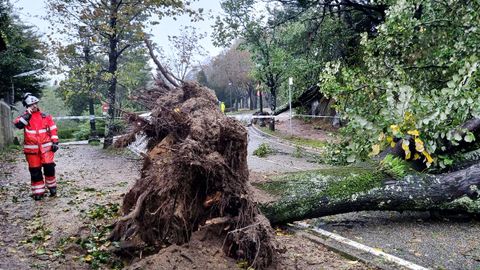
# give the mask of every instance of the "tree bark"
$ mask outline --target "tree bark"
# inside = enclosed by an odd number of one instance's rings
[[[249,108],[250,110],[254,110],[255,106],[254,108],[255,103],[254,105],[255,90],[253,84],[249,83],[247,86],[248,97],[249,101]]]
[[[109,66],[108,71],[112,76],[107,94],[107,101],[109,105],[107,120],[107,132],[105,136],[103,148],[105,149],[113,144],[113,132],[114,120],[115,118],[114,111],[117,81],[116,74],[118,63],[118,45],[117,22],[117,0],[111,0],[110,3],[111,7],[110,12],[110,17],[109,26],[114,32],[110,34],[109,41]]]
[[[91,72],[89,71],[87,74],[86,79],[86,83],[88,88],[87,90],[90,96],[89,96],[88,100],[88,104],[90,119],[90,133],[88,141],[91,142],[95,141],[98,142],[99,140],[96,129],[96,124],[94,106],[94,101],[95,91],[91,81],[93,81]],[[90,56],[90,46],[89,42],[86,42],[83,49],[84,53],[85,62],[86,66],[89,66],[91,61]]]
[[[150,55],[152,59],[156,65],[161,74],[163,75],[165,79],[175,87],[179,87],[179,83],[183,83],[183,81],[174,79],[170,72],[164,67],[163,66],[155,55],[153,49],[152,45],[149,40],[145,38],[144,41],[145,44],[148,49]]]
[[[282,179],[257,185],[261,189],[281,198],[273,202],[262,204],[260,208],[272,224],[282,224],[307,219],[342,213],[370,210],[388,210],[403,211],[407,210],[428,211],[443,211],[480,214],[480,202],[472,201],[477,199],[479,195],[478,187],[480,187],[480,164],[476,164],[466,169],[446,174],[438,175],[415,174],[407,176],[399,180],[393,180],[383,174],[371,169],[358,169],[346,168],[346,172],[342,173],[337,169],[323,170],[310,173],[291,174]]]

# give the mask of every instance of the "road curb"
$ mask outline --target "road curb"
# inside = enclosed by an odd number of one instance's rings
[[[362,244],[328,231],[316,228],[313,228],[302,222],[289,226],[301,236],[315,243],[321,244],[325,246],[329,249],[347,258],[361,261],[369,265],[375,266],[387,270],[395,270],[399,269],[414,270],[427,270],[429,269],[406,260],[384,252],[380,250]]]

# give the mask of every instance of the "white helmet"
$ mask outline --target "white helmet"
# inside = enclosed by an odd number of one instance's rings
[[[31,105],[39,102],[39,99],[31,94],[32,93],[26,93],[25,95],[24,93],[22,104],[25,106],[23,107],[27,107]]]

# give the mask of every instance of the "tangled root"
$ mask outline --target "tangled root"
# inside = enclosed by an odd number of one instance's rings
[[[149,246],[158,247],[173,244],[182,244],[188,242],[193,232],[210,223],[223,223],[225,233],[224,250],[228,256],[247,260],[254,268],[265,268],[273,262],[274,247],[272,243],[273,232],[267,219],[262,216],[247,192],[248,171],[247,164],[247,133],[245,128],[238,122],[223,115],[218,108],[217,100],[212,91],[193,83],[187,83],[183,86],[169,91],[162,89],[154,91],[156,99],[152,107],[151,117],[147,120],[132,116],[131,121],[134,125],[131,133],[117,143],[118,146],[126,146],[139,132],[149,137],[148,150],[141,173],[141,177],[124,198],[122,209],[124,216],[117,222],[111,237],[115,241],[128,241],[133,239]]]

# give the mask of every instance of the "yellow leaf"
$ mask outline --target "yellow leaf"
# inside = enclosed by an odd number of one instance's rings
[[[385,134],[382,132],[379,134],[378,141],[383,141],[385,138]]]
[[[394,142],[393,141],[393,137],[391,136],[387,136],[386,139],[388,143]]]
[[[403,140],[402,143],[402,149],[404,150],[405,154],[405,158],[406,160],[410,159],[411,155],[411,153],[409,147],[410,142],[407,140]]]
[[[410,142],[407,140],[402,140],[402,149],[405,151],[409,151],[409,146]]]
[[[414,136],[419,136],[419,131],[417,130],[409,130],[408,132],[407,130],[407,134]]]
[[[391,148],[394,148],[396,145],[396,143],[392,141],[390,144]]]
[[[390,128],[392,131],[395,136],[398,132],[399,134],[399,127],[396,125],[391,125]]]
[[[84,261],[87,262],[91,262],[93,260],[93,256],[92,255],[88,255],[84,257]]]
[[[421,139],[417,138],[415,140],[415,147],[416,151],[421,153],[426,150],[424,148],[424,143]]]
[[[432,162],[433,164],[433,159],[430,154],[426,151],[424,151],[421,153],[425,156],[427,163],[426,161],[427,165],[427,166],[431,164]]]
[[[417,153],[415,153],[413,159],[413,160],[417,160],[420,159],[420,155]]]
[[[372,145],[372,151],[368,154],[371,156],[375,156],[379,154],[380,152],[380,145],[378,144],[374,144],[376,145]]]

